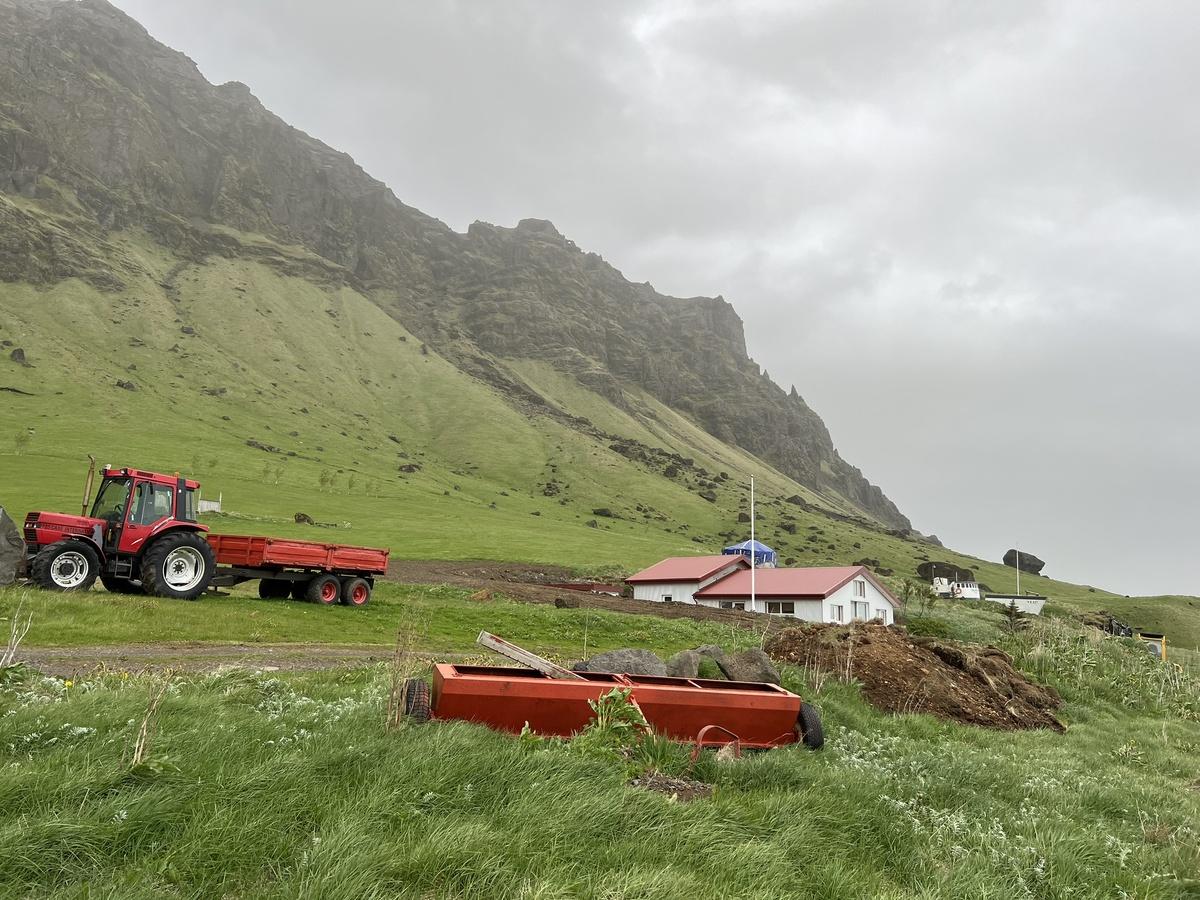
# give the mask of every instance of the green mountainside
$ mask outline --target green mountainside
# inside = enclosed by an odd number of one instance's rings
[[[389,545],[397,557],[500,559],[563,564],[591,571],[628,571],[670,554],[710,551],[746,535],[747,476],[758,479],[758,534],[799,566],[867,560],[896,583],[929,558],[971,567],[994,590],[1010,589],[1012,570],[949,551],[920,536],[886,496],[839,456],[823,423],[794,390],[781,390],[747,355],[740,318],[723,298],[671,298],[628,280],[599,256],[580,250],[549,223],[531,218],[510,229],[476,222],[464,235],[404,204],[350,159],[272,116],[242,84],[210,85],[187,57],[163,46],[105,0],[0,0],[0,502],[19,516],[31,508],[77,509],[86,453],[104,462],[193,473],[226,512],[210,521],[215,529],[299,534]],[[1085,587],[1044,582],[1054,600],[1119,611],[1120,598]],[[293,523],[298,511],[339,529],[331,533]],[[1161,621],[1154,605],[1143,604],[1145,628]]]

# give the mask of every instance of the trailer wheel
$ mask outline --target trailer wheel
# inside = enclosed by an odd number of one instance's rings
[[[822,726],[819,713],[814,706],[806,702],[802,702],[796,728],[798,738],[807,747],[812,750],[819,750],[824,746],[824,740]]]
[[[422,679],[410,678],[404,682],[404,714],[409,718],[418,723],[425,723],[431,718],[430,685]]]
[[[286,598],[292,593],[293,587],[292,582],[282,579],[263,578],[259,580],[258,592],[260,599],[281,599]]]
[[[342,585],[341,592],[341,602],[345,605],[357,607],[365,606],[369,602],[372,592],[370,583],[362,578],[355,577],[347,579]]]
[[[339,579],[331,574],[321,574],[308,581],[305,596],[308,601],[326,605],[330,605],[338,602],[341,592],[341,584]]]
[[[31,567],[32,580],[39,586],[47,590],[67,592],[83,592],[91,589],[99,573],[99,558],[94,548],[86,542],[77,540],[65,540],[45,547],[34,557]]]
[[[191,532],[174,532],[165,535],[154,542],[142,557],[141,580],[147,593],[170,598],[194,600],[208,588],[216,567],[215,556],[211,547],[201,536]]]
[[[101,575],[100,580],[106,590],[112,593],[134,595],[145,593],[139,583],[127,578],[113,576]]]

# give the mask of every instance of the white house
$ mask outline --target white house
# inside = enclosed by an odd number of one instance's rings
[[[707,556],[668,558],[626,579],[626,583],[633,585],[634,599],[655,602],[677,602],[695,604],[696,592],[735,572],[750,569],[750,563],[745,556],[717,555]]]
[[[626,580],[634,587],[634,599],[693,603],[716,608],[736,609],[792,617],[808,621],[845,623],[878,619],[889,625],[894,623],[898,601],[865,566],[814,568],[756,569],[753,573],[753,599],[750,567],[743,557],[724,557],[670,558]],[[740,561],[742,565],[731,565],[730,560]]]
[[[695,602],[705,605],[790,616],[807,621],[841,623],[879,619],[885,624],[893,624],[899,601],[863,566],[845,567],[761,569],[755,572],[752,601],[751,573],[747,570],[734,573],[697,592]]]

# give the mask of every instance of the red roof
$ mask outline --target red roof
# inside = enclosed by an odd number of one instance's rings
[[[755,596],[762,598],[773,597],[796,598],[826,598],[856,577],[863,576],[873,584],[896,606],[896,600],[887,589],[875,579],[865,566],[796,568],[760,568],[755,571]],[[751,574],[748,570],[736,572],[697,592],[696,597],[727,599],[740,599],[749,598],[751,593]]]
[[[626,579],[626,583],[670,583],[702,581],[733,565],[749,570],[749,562],[744,556],[722,555],[712,556],[682,557],[668,558]]]

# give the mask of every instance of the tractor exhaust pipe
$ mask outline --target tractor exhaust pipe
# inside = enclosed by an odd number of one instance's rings
[[[96,461],[94,456],[88,454],[89,466],[88,473],[86,478],[81,512],[81,516],[87,516],[90,498],[93,485]]]

